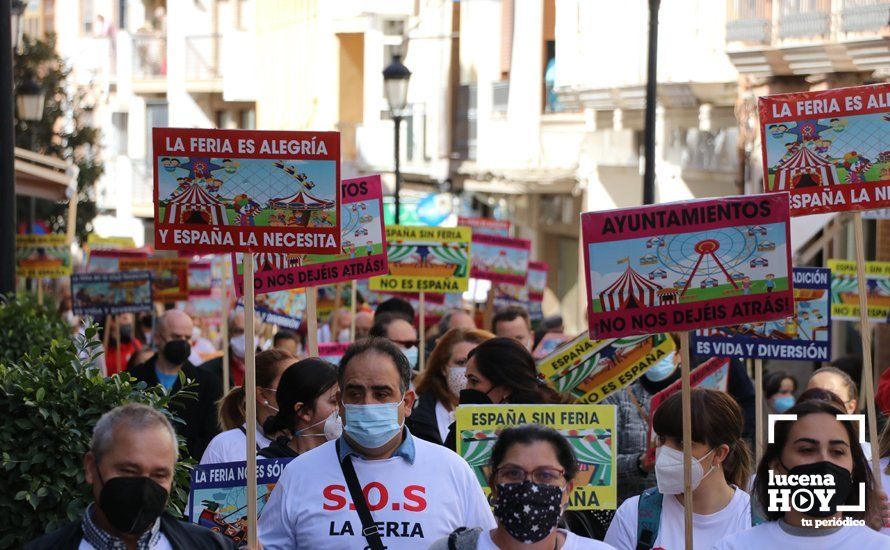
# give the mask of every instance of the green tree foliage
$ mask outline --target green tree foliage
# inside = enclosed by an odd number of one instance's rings
[[[95,183],[103,173],[104,167],[101,158],[100,131],[91,124],[92,112],[98,99],[98,91],[88,88],[78,87],[69,81],[70,69],[56,51],[54,35],[50,34],[45,42],[24,36],[22,54],[16,54],[14,65],[14,82],[16,89],[31,76],[43,86],[45,94],[45,105],[41,121],[30,123],[17,116],[15,132],[17,146],[61,159],[70,160],[79,168],[77,198],[78,202],[76,226],[76,238],[85,243],[86,236],[92,229],[91,222],[96,217],[95,195]],[[54,232],[64,232],[67,224],[67,202],[55,203],[48,201],[38,201],[35,214],[37,220],[46,220]]]
[[[105,378],[94,360],[100,351],[96,326],[89,326],[82,337],[55,339],[38,354],[27,354],[18,361],[0,360],[0,453],[3,472],[0,476],[0,517],[6,518],[0,527],[0,548],[19,548],[26,542],[77,518],[92,499],[90,486],[85,483],[82,459],[88,448],[93,428],[101,415],[116,406],[129,402],[145,403],[162,411],[174,422],[178,421],[168,410],[169,398],[160,386],[148,388],[125,373]],[[182,460],[177,465],[168,511],[178,517],[186,507],[191,462]],[[180,438],[180,455],[186,456],[184,440]]]
[[[57,313],[46,306],[40,306],[33,296],[20,294],[7,299],[0,297],[0,364],[17,361],[28,353],[36,355],[50,348],[52,341],[67,339],[69,332],[68,327]]]

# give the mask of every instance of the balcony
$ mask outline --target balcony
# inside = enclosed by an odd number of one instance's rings
[[[761,76],[867,71],[885,67],[890,63],[890,47],[886,38],[890,35],[890,0],[728,0],[726,31],[727,52],[740,73]]]
[[[166,90],[167,65],[167,45],[165,36],[142,34],[133,34],[132,39],[132,74],[134,89],[137,93],[149,93],[162,92]]]
[[[220,64],[221,52],[221,34],[211,34],[209,35],[195,35],[186,37],[185,42],[186,89],[190,92],[202,93],[223,92],[223,77]]]

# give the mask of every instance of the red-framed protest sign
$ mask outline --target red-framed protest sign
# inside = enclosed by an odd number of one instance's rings
[[[525,285],[528,276],[531,241],[526,239],[511,238],[488,234],[474,234],[472,236],[472,255],[470,276],[477,279],[483,279],[498,283],[503,283],[517,285]]]
[[[478,235],[494,235],[504,237],[509,237],[510,233],[511,223],[509,220],[498,220],[487,218],[458,216],[457,226],[464,226],[472,228],[474,237]]]
[[[890,108],[890,83],[811,92],[793,93],[760,97],[759,105],[765,192],[791,192],[791,216],[828,212],[866,210],[890,206]]]
[[[766,321],[793,315],[794,306],[792,294],[788,195],[776,193],[679,202],[582,214],[590,336],[597,339],[703,328],[743,322]]]
[[[337,254],[340,248],[339,132],[309,132],[155,128],[153,132],[155,228],[155,248],[187,250],[194,254],[226,252],[269,252],[311,254]]]
[[[311,286],[318,286],[388,274],[386,240],[383,220],[382,185],[379,175],[344,180],[341,186],[341,249],[338,254],[312,255],[263,253],[254,256],[255,266],[254,288],[257,294]],[[234,276],[236,293],[239,297],[243,294],[242,253],[233,257]]]

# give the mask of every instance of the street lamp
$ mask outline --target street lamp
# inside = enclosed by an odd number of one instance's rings
[[[21,0],[11,0],[10,10],[11,16],[11,24],[12,46],[15,51],[20,53],[23,30],[21,19],[27,4]]]
[[[391,63],[383,70],[384,90],[394,124],[394,145],[395,205],[395,222],[397,226],[400,221],[400,188],[401,184],[400,163],[400,124],[407,102],[408,85],[411,73],[401,62],[401,55],[393,55]]]
[[[45,98],[42,86],[31,76],[29,76],[18,88],[16,96],[16,102],[18,114],[21,119],[31,123],[40,121],[43,117]]]

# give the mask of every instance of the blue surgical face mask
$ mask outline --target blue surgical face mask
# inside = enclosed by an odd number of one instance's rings
[[[394,438],[402,430],[402,425],[399,421],[399,409],[405,398],[395,403],[369,404],[343,404],[345,415],[344,432],[358,445],[366,449],[378,449]]]
[[[402,352],[406,357],[408,359],[409,365],[412,369],[418,365],[418,349],[416,346],[412,346],[412,347],[401,349]]]
[[[793,396],[782,396],[774,399],[773,402],[773,406],[774,410],[778,413],[783,413],[795,405],[795,400]]]
[[[674,361],[675,352],[671,352],[666,355],[658,362],[650,367],[645,373],[645,377],[652,382],[660,382],[666,379],[672,375],[676,368]]]

